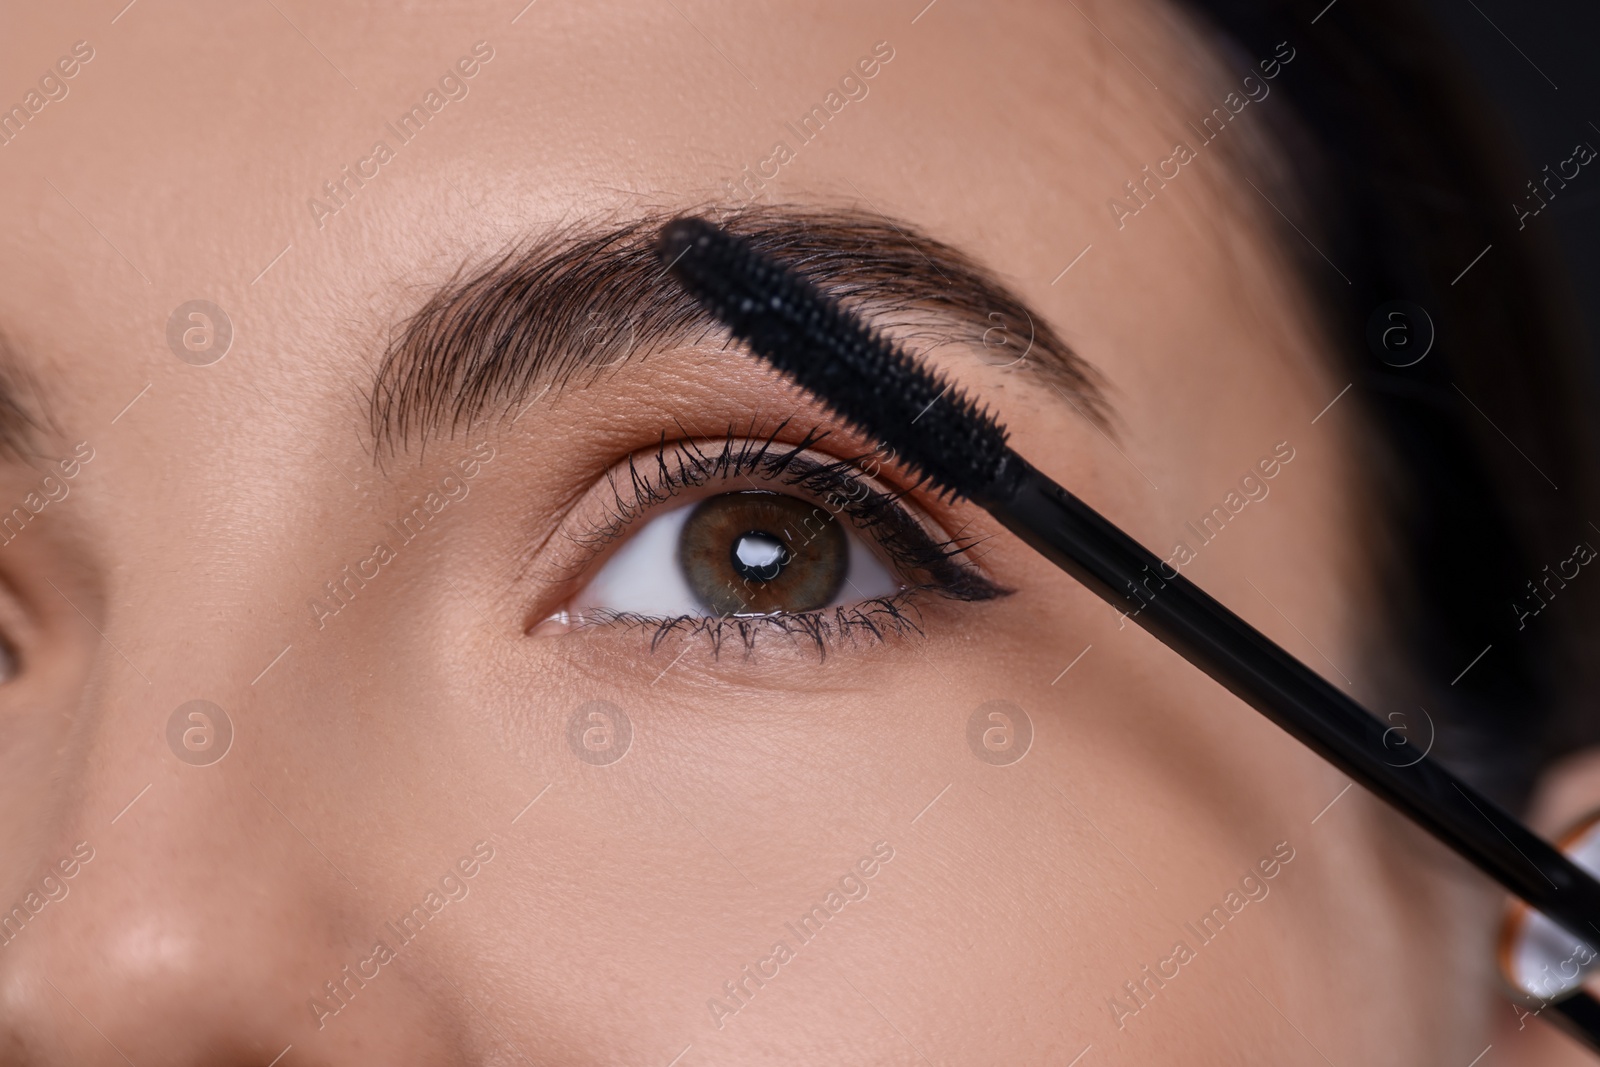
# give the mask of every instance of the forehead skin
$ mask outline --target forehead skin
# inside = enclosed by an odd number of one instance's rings
[[[1306,1041],[1335,1061],[1466,1062],[1482,1043],[1455,1022],[1489,953],[1477,904],[1421,860],[1435,855],[1355,790],[1311,824],[1346,781],[1013,540],[990,536],[982,564],[1015,595],[982,604],[928,606],[927,634],[816,658],[774,647],[748,658],[650,654],[643,636],[528,638],[523,624],[550,611],[551,530],[600,473],[678,422],[707,430],[792,415],[802,404],[740,359],[705,350],[666,353],[500,424],[374,465],[366,393],[391,327],[460,269],[560,224],[729,199],[728,182],[791,147],[762,200],[883,211],[965,250],[1009,281],[1104,375],[1119,421],[1105,434],[1022,368],[993,368],[959,345],[931,357],[1002,411],[1020,452],[1163,554],[1283,441],[1295,458],[1185,571],[1328,677],[1362,687],[1364,597],[1348,408],[1311,422],[1339,390],[1263,221],[1271,216],[1224,144],[1206,149],[1120,230],[1107,206],[1246,73],[1204,69],[1183,23],[1152,5],[813,4],[782,10],[700,0],[658,4],[204,5],[142,0],[123,12],[63,3],[15,14],[0,46],[5,105],[82,39],[95,54],[0,154],[0,323],[52,412],[37,466],[0,477],[9,502],[83,440],[95,457],[0,557],[25,674],[0,692],[7,727],[0,748],[0,901],[23,900],[81,840],[94,855],[0,952],[0,1048],[17,1063],[203,1062],[284,1063],[1065,1063],[1090,1044],[1098,1063],[1310,1062]],[[469,494],[320,628],[305,606],[463,455],[493,446]],[[365,985],[343,976],[481,840],[494,859]],[[995,698],[1028,708],[1037,735],[1027,759],[1002,769],[974,760],[964,738],[971,710]],[[609,768],[575,761],[565,739],[571,710],[599,698],[628,709],[635,748]],[[223,706],[236,732],[228,757],[206,768],[178,762],[165,737],[174,708],[196,698]],[[235,335],[222,361],[194,367],[168,347],[168,316],[194,298],[225,308]],[[1295,857],[1212,945],[1187,931],[1283,841]],[[786,931],[882,840],[895,858],[810,942]],[[493,55],[406,145],[388,129],[481,41]],[[881,41],[893,56],[807,144],[790,129]],[[707,1006],[782,939],[795,955],[730,1018]],[[1132,1017],[1108,1005],[1183,940],[1196,955]],[[310,202],[383,140],[393,156],[333,214]],[[983,515],[925,502],[947,528],[996,534]],[[308,1001],[341,980],[349,1001],[321,1025]]]

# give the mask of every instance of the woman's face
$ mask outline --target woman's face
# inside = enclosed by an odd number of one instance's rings
[[[1,619],[19,667],[0,693],[0,906],[0,1048],[7,1063],[835,1063],[1466,1062],[1479,1051],[1490,921],[1471,883],[1340,775],[969,506],[917,490],[822,411],[696,323],[632,349],[660,277],[565,275],[502,322],[502,366],[546,370],[506,389],[462,369],[486,341],[470,330],[398,333],[423,305],[481,309],[480,270],[531,288],[559,274],[502,254],[561,233],[579,241],[690,207],[811,243],[824,282],[853,285],[914,350],[997,410],[1019,451],[1332,680],[1363,696],[1371,619],[1355,419],[1274,234],[1297,209],[1274,186],[1256,127],[1295,48],[1213,64],[1185,23],[1154,5],[813,4],[802,14],[691,0],[652,5],[186,5],[149,1],[122,10],[51,4],[16,17],[4,40],[0,161],[0,310],[12,393],[38,423],[4,467]],[[1020,317],[970,275],[944,272],[913,229],[965,251],[1028,304]],[[370,402],[393,340],[388,378],[419,411],[375,427]],[[608,365],[546,390],[563,352]],[[1065,345],[1029,347],[1047,321]]]

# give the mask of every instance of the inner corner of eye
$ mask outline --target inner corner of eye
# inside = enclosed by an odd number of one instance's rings
[[[812,500],[773,491],[755,490],[722,493],[636,519],[632,533],[605,561],[571,603],[568,611],[577,617],[631,615],[653,618],[769,615],[816,611],[898,594],[904,585],[843,516]]]

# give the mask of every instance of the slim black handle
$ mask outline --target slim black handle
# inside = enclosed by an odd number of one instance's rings
[[[1428,756],[1402,767],[1386,762],[1385,724],[1289,654],[1069,492],[1013,454],[1006,456],[1007,488],[979,503],[1015,534],[1208,675],[1529,904],[1584,940],[1600,933],[1600,883],[1510,815]]]
[[[1600,1054],[1600,1003],[1581,988],[1578,992],[1552,1005],[1551,1021],[1570,1036],[1592,1050]]]

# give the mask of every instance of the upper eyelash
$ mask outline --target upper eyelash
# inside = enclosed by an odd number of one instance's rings
[[[776,440],[790,422],[785,418],[766,437],[738,436],[737,428],[730,426],[719,450],[710,453],[688,435],[669,441],[664,430],[655,452],[641,468],[638,455],[630,456],[625,479],[615,471],[607,474],[614,502],[611,518],[572,538],[586,550],[585,564],[626,531],[642,513],[687,491],[717,481],[752,474],[831,502],[833,514],[846,514],[856,528],[868,532],[895,564],[909,573],[926,575],[928,580],[917,587],[956,600],[990,599],[1010,592],[955,557],[971,551],[981,541],[963,537],[937,542],[897,501],[904,493],[884,493],[868,487],[857,464],[876,455],[872,453],[852,459],[822,463],[805,455],[829,434],[815,426],[795,444],[781,444]]]

